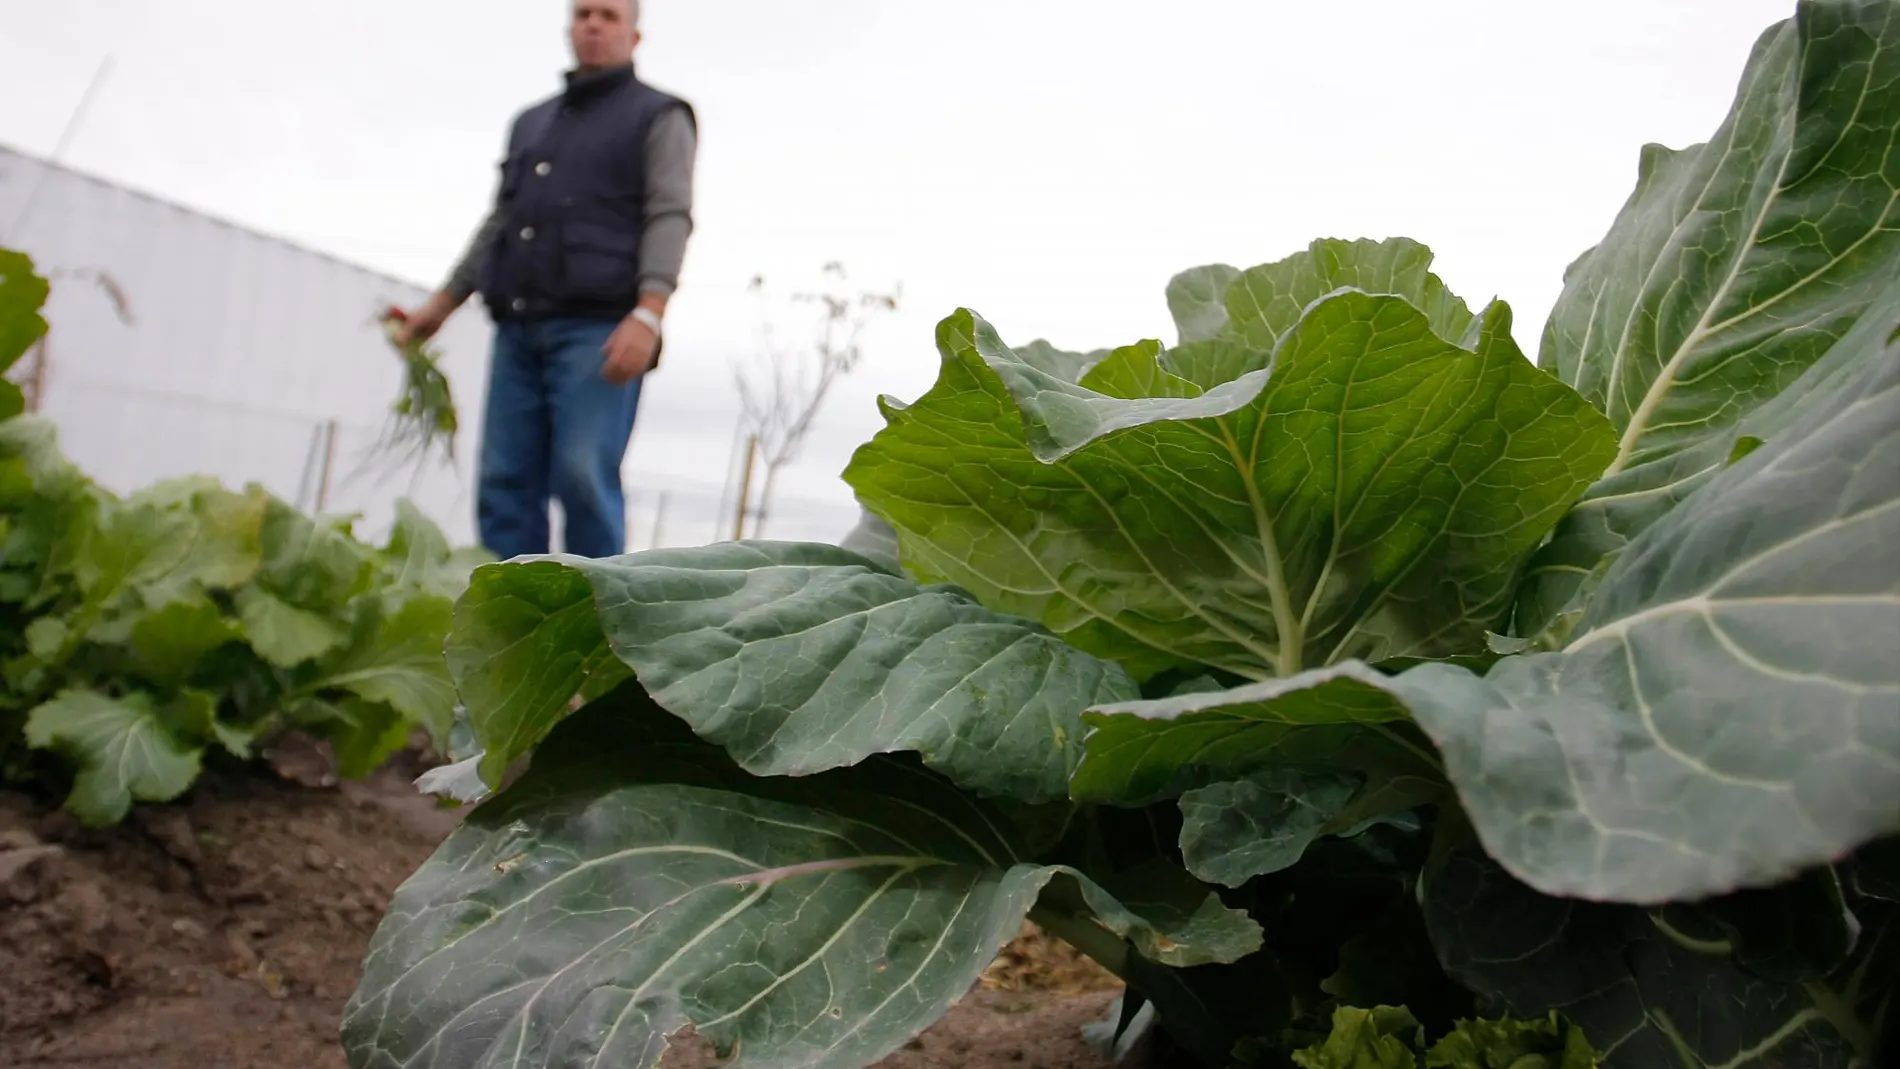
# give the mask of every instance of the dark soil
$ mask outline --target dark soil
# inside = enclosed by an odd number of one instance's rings
[[[367,783],[314,788],[274,778],[228,777],[206,783],[180,804],[142,809],[121,828],[98,833],[18,794],[0,793],[0,1069],[346,1069],[337,1039],[340,1012],[356,981],[361,954],[390,896],[453,826],[457,814],[413,793],[414,764],[398,762]],[[1104,1015],[1114,995],[1106,976],[1059,945],[1031,933],[1004,953],[979,986],[938,1025],[882,1064],[892,1069],[1101,1069],[1106,1065],[1080,1039],[1079,1027]],[[667,1069],[699,1069],[716,1064],[696,1043],[684,1042],[666,1058]]]

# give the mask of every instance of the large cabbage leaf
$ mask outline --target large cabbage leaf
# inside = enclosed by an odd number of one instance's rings
[[[564,557],[480,568],[459,606],[448,657],[483,754],[482,775],[492,785],[511,761],[530,750],[583,690],[598,694],[632,671],[658,703],[734,754],[742,766],[757,775],[798,775],[847,766],[873,754],[904,750],[920,753],[926,764],[978,793],[1040,803],[1066,798],[1068,777],[1080,759],[1085,707],[1135,698],[1134,685],[1119,667],[1071,648],[1032,623],[992,612],[953,588],[921,586],[844,549],[822,545],[729,543],[599,560]]]
[[[526,1069],[531,1066],[594,1064],[636,1069],[657,1065],[670,1037],[689,1024],[725,1052],[743,1048],[748,1064],[856,1069],[901,1046],[963,996],[1053,881],[1065,881],[1104,938],[1166,949],[1178,965],[1235,960],[1261,946],[1257,925],[1197,888],[1198,902],[1137,912],[1073,870],[1026,862],[1005,819],[920,766],[913,757],[873,757],[854,767],[799,778],[752,776],[627,684],[554,728],[524,778],[473,812],[430,861],[399,890],[369,949],[362,981],[344,1013],[344,1046],[357,1069]]]
[[[1709,142],[1676,151],[1652,144],[1643,150],[1638,184],[1604,240],[1573,263],[1543,336],[1541,362],[1607,412],[1619,435],[1614,461],[1541,555],[1525,592],[1521,631],[1536,632],[1577,595],[1603,556],[1616,552],[1723,467],[1738,441],[1769,438],[1848,366],[1880,351],[1867,337],[1836,347],[1862,325],[1882,343],[1900,322],[1900,177],[1893,146],[1900,135],[1900,5],[1829,0],[1799,3],[1794,17],[1766,31],[1753,50],[1729,114]]]
[[[1521,562],[1615,453],[1611,426],[1576,393],[1532,365],[1511,342],[1509,309],[1495,303],[1475,319],[1423,268],[1429,257],[1414,243],[1333,242],[1239,276],[1228,293],[1230,318],[1218,337],[1165,351],[1152,342],[1119,349],[1072,384],[1004,346],[989,324],[964,311],[939,326],[940,381],[913,405],[886,404],[887,427],[857,453],[846,474],[864,504],[897,529],[904,564],[918,575],[957,583],[994,608],[1035,618],[1078,647],[1123,662],[1140,679],[1168,669],[1208,666],[1256,680],[1355,658],[1374,660],[1476,652],[1507,613]]]
[[[1435,743],[1487,850],[1518,878],[1547,893],[1640,902],[1690,898],[1783,880],[1804,867],[1831,861],[1900,825],[1900,545],[1900,346],[1822,407],[1731,466],[1636,539],[1607,571],[1565,650],[1506,658],[1483,679],[1452,665],[1423,665],[1394,681]]]
[[[1089,726],[1085,755],[1071,782],[1072,796],[1082,801],[1140,805],[1266,768],[1297,767],[1373,772],[1385,776],[1436,776],[1441,769],[1438,756],[1412,725],[1404,695],[1386,676],[1354,661],[1284,679],[1093,708],[1084,717]]]

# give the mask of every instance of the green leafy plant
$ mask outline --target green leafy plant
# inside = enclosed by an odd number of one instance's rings
[[[589,561],[557,556],[481,567],[458,602],[448,650],[469,745],[431,787],[482,804],[396,896],[344,1018],[355,1068],[656,1063],[670,1035],[689,1024],[746,1065],[858,1067],[899,1046],[961,996],[1026,914],[1121,975],[1129,991],[1097,1040],[1153,1018],[1186,1061],[1218,1066],[1874,1066],[1895,1053],[1900,821],[1900,173],[1900,5],[1888,0],[1809,0],[1757,42],[1728,119],[1704,146],[1644,149],[1638,185],[1605,239],[1571,266],[1535,365],[1517,348],[1501,301],[1474,312],[1430,271],[1430,251],[1413,241],[1322,241],[1275,263],[1185,271],[1167,289],[1181,339],[1086,354],[1010,344],[969,310],[941,323],[939,380],[913,403],[884,402],[886,425],[844,472],[868,513],[843,546],[746,542]],[[532,755],[526,775],[491,798],[505,771]]]
[[[34,271],[30,259],[23,254],[12,250],[0,249],[0,376],[5,375],[47,332],[47,323],[39,312],[49,293],[49,283]],[[0,421],[18,415],[25,409],[25,398],[18,386],[4,377],[0,377]]]
[[[1579,1030],[1553,1013],[1538,1021],[1460,1021],[1450,1032],[1428,1047],[1424,1043],[1424,1027],[1402,1007],[1377,1007],[1370,1010],[1341,1007],[1334,1012],[1332,1031],[1325,1040],[1292,1054],[1291,1063],[1301,1069],[1459,1069],[1595,1069],[1597,1056]]]
[[[441,653],[456,598],[476,560],[453,551],[436,526],[404,501],[387,544],[369,547],[353,537],[349,519],[311,519],[256,487],[234,492],[203,476],[168,481],[123,498],[93,483],[60,454],[51,422],[18,414],[0,422],[0,760],[14,776],[28,775],[35,751],[57,751],[75,771],[68,807],[90,824],[114,824],[138,801],[170,801],[191,786],[211,750],[247,760],[260,746],[294,727],[331,743],[340,775],[362,777],[405,744],[418,726],[446,740],[455,696]],[[6,253],[0,264],[0,356],[13,357],[45,329],[37,309],[48,292],[23,255]]]

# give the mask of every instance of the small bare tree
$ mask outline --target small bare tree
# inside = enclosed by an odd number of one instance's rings
[[[852,290],[843,264],[833,261],[823,267],[827,285],[823,291],[794,293],[793,303],[819,307],[816,330],[809,344],[783,346],[778,342],[763,276],[755,276],[749,288],[759,302],[760,334],[758,350],[750,367],[734,367],[734,376],[741,405],[741,441],[752,443],[763,469],[762,485],[755,506],[740,496],[738,531],[743,536],[748,510],[754,519],[751,536],[762,536],[768,521],[779,473],[797,458],[832,387],[855,368],[863,355],[859,339],[873,316],[898,309],[902,286],[890,293]]]

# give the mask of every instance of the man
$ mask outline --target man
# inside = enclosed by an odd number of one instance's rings
[[[569,35],[575,62],[562,93],[528,109],[514,119],[494,207],[443,288],[407,316],[398,341],[432,336],[472,293],[479,292],[496,325],[478,471],[477,527],[485,548],[503,558],[550,552],[549,497],[562,503],[567,552],[593,558],[626,552],[624,492],[619,471],[631,434],[643,376],[659,361],[664,310],[676,285],[692,226],[692,182],[697,130],[691,106],[636,79],[631,58],[640,39],[638,0],[574,0]]]

